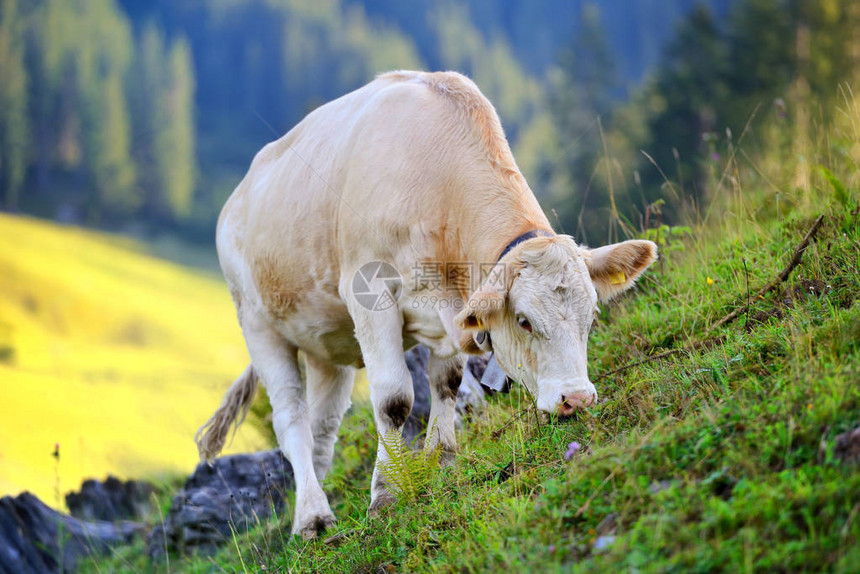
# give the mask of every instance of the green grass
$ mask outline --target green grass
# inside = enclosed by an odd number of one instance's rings
[[[0,214],[0,413],[0,496],[29,489],[50,505],[63,507],[62,495],[80,487],[81,479],[112,473],[123,478],[153,478],[187,475],[198,461],[192,434],[218,406],[224,391],[247,364],[248,357],[226,286],[219,276],[182,267],[148,255],[144,245],[122,238],[27,218]],[[250,426],[240,431],[232,451],[261,448],[266,442],[257,429]],[[61,446],[59,463],[51,456],[56,442]]]
[[[399,503],[374,521],[365,516],[375,444],[370,405],[359,402],[342,427],[334,470],[325,485],[343,537],[334,544],[289,537],[289,513],[241,536],[214,557],[172,557],[170,572],[250,571],[255,572],[403,572],[540,571],[855,571],[860,561],[860,471],[834,458],[834,437],[860,424],[860,236],[855,197],[849,202],[808,201],[805,208],[784,204],[780,218],[755,214],[754,197],[745,199],[744,215],[694,227],[682,250],[665,257],[635,292],[605,307],[589,343],[591,377],[702,337],[710,324],[747,301],[747,296],[777,275],[819,211],[828,217],[788,282],[717,332],[721,339],[704,348],[644,364],[597,381],[600,403],[573,419],[557,422],[535,412],[524,389],[496,398],[459,433],[460,453],[454,466],[438,471],[417,501]],[[166,564],[149,564],[138,545],[94,566],[101,570],[166,571]],[[569,461],[563,456],[572,440],[583,446]],[[594,543],[600,536],[613,536],[610,544],[598,550]]]

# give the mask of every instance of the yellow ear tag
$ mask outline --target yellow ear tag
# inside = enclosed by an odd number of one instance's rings
[[[623,271],[609,277],[610,283],[613,285],[618,285],[622,284],[626,281],[626,277]]]

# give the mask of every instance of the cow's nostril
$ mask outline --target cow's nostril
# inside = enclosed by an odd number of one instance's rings
[[[566,400],[562,400],[564,401],[559,405],[558,410],[558,414],[561,416],[569,416],[573,414],[577,409],[575,405]]]
[[[571,416],[575,411],[584,409],[594,404],[595,400],[595,395],[592,393],[577,392],[570,395],[561,395],[561,402],[558,408],[558,414],[562,416]]]

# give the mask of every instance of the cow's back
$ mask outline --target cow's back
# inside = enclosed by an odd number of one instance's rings
[[[283,137],[265,146],[255,157],[247,174],[228,200],[218,220],[217,244],[221,265],[235,299],[242,299],[244,303],[260,305],[275,318],[285,319],[304,297],[319,290],[336,296],[339,261],[336,251],[336,224],[351,133],[362,120],[361,110],[385,85],[381,82],[375,82],[315,110]]]
[[[217,240],[220,262],[238,307],[249,306],[258,314],[266,314],[283,324],[282,332],[301,347],[321,344],[321,338],[342,332],[351,338],[353,327],[342,296],[344,282],[362,262],[379,259],[394,263],[405,277],[416,260],[465,260],[466,253],[454,253],[475,217],[463,210],[465,189],[475,189],[471,198],[482,210],[490,203],[513,213],[522,213],[521,201],[532,202],[526,207],[538,218],[544,217],[513,161],[495,112],[470,80],[453,73],[398,72],[386,74],[362,88],[318,108],[282,138],[270,144],[257,154],[249,171],[226,204],[219,220]],[[509,184],[522,187],[527,193],[511,192],[484,199],[473,194]],[[347,356],[337,362],[351,362]]]

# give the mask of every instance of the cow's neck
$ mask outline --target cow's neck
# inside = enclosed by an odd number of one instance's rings
[[[464,212],[466,222],[463,226],[463,253],[476,273],[494,265],[500,258],[507,247],[518,238],[529,232],[554,235],[552,228],[532,192],[526,185],[520,190],[509,190],[499,193],[489,202],[470,201]]]

